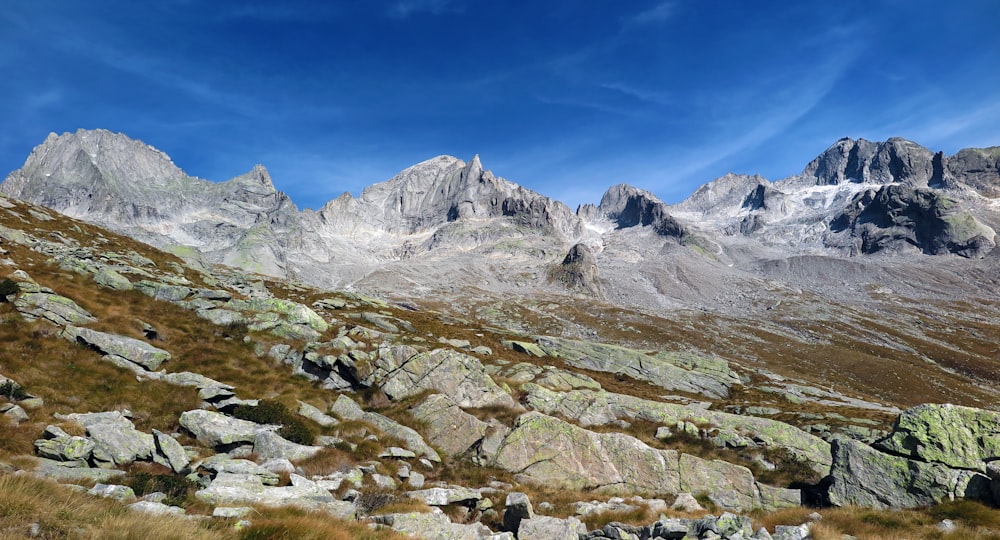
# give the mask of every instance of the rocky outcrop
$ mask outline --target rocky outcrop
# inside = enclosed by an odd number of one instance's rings
[[[629,491],[644,493],[675,493],[679,491],[678,455],[675,451],[654,450],[635,438],[615,433],[599,434],[582,429],[552,417],[535,412],[530,412],[519,417],[513,431],[505,438],[493,460],[496,467],[515,472],[524,478],[543,484],[557,484],[573,489],[595,489]]]
[[[584,425],[607,425],[620,420],[639,419],[658,423],[671,428],[681,422],[704,424],[722,432],[744,437],[764,447],[780,448],[808,464],[818,473],[826,474],[831,463],[829,443],[788,424],[767,418],[732,414],[698,407],[652,401],[615,393],[586,391],[554,392],[537,385],[529,383],[522,386],[522,390],[527,394],[526,405],[535,410],[572,419]]]
[[[858,182],[879,184],[902,183],[917,186],[941,186],[944,181],[943,163],[929,150],[913,142],[900,138],[891,138],[884,142],[873,142],[862,139],[845,138],[838,141],[806,166],[801,176],[811,178],[818,185],[830,185],[848,182]]]
[[[608,189],[602,198],[598,208],[601,213],[616,224],[618,228],[627,228],[639,226],[650,226],[658,235],[672,237],[682,241],[689,235],[688,230],[669,213],[669,208],[651,193],[625,184],[619,184]]]
[[[425,423],[425,429],[429,442],[449,455],[463,455],[484,438],[491,429],[489,424],[464,411],[447,396],[440,394],[435,394],[428,397],[411,411],[415,419]]]
[[[854,505],[885,508],[906,508],[930,505],[958,498],[970,498],[991,502],[997,485],[995,463],[1000,454],[1000,414],[992,411],[946,404],[925,404],[904,411],[897,419],[890,434],[872,446],[851,440],[835,440],[832,449],[833,461],[830,476],[829,500],[834,505]]]
[[[329,411],[345,420],[359,420],[369,423],[386,434],[397,438],[403,441],[408,449],[435,462],[441,462],[440,457],[434,449],[430,447],[416,431],[378,413],[364,411],[359,405],[346,395],[340,395]]]
[[[57,416],[61,419],[78,423],[84,427],[88,436],[93,443],[93,447],[90,458],[96,465],[109,468],[115,466],[126,465],[138,460],[151,460],[156,450],[153,436],[136,430],[131,421],[118,411],[111,412],[72,414]]]
[[[138,365],[146,370],[154,371],[171,358],[170,353],[137,339],[97,331],[85,328],[81,328],[70,325],[64,329],[63,334],[65,338],[89,347],[103,355],[117,357]]]
[[[72,324],[87,324],[96,322],[96,318],[78,305],[71,299],[58,294],[50,288],[40,286],[24,270],[17,270],[10,274],[9,278],[18,283],[20,291],[14,301],[14,306],[26,320],[35,320],[40,319],[48,321],[58,326],[64,326]]]
[[[608,344],[586,342],[547,336],[538,338],[538,344],[548,355],[560,358],[569,365],[576,368],[618,374],[649,383],[666,389],[701,394],[715,398],[728,397],[730,385],[739,382],[738,376],[728,369],[724,372],[715,371],[707,373],[686,369],[673,364],[667,358],[650,356],[627,348]]]
[[[974,148],[964,149],[947,159],[947,171],[952,177],[966,185],[971,187],[985,197],[995,198],[1000,197],[1000,147],[993,147],[989,148]]]
[[[988,477],[974,471],[950,468],[941,464],[924,462],[880,452],[860,442],[848,439],[840,439],[833,442],[833,463],[830,474],[832,483],[829,489],[829,502],[838,506],[850,505],[878,508],[912,508],[926,506],[960,498],[991,500],[990,481]]]
[[[201,443],[211,448],[230,446],[236,444],[253,444],[258,434],[265,431],[276,431],[280,426],[258,424],[254,422],[233,418],[217,412],[202,410],[193,410],[182,413],[179,419],[179,424],[190,433]]]
[[[682,491],[705,494],[722,507],[737,511],[748,511],[755,508],[776,508],[768,504],[789,505],[784,501],[797,498],[790,494],[762,499],[760,488],[749,469],[722,461],[708,461],[672,450],[654,449],[633,437],[619,433],[596,433],[537,412],[529,412],[518,418],[513,429],[500,444],[495,456],[487,457],[484,462],[515,473],[519,478],[541,484],[562,486],[571,489],[613,492],[675,494]]]
[[[987,464],[1000,458],[1000,412],[946,404],[924,404],[904,411],[897,419],[889,436],[873,445],[878,449],[899,456],[930,463],[939,463],[952,468],[975,470],[985,473]]]
[[[869,254],[885,251],[899,251],[914,250],[931,255],[950,253],[972,258],[982,257],[995,247],[994,231],[977,220],[970,213],[961,210],[956,201],[935,190],[901,185],[887,185],[875,190],[867,190],[857,194],[842,213],[833,218],[830,224],[831,235],[826,240],[828,245],[840,246],[850,241],[853,252]],[[847,233],[849,240],[842,237]]]
[[[413,355],[399,363],[393,354],[380,355],[375,364],[376,370],[372,378],[391,399],[398,400],[426,390],[434,390],[446,394],[453,402],[462,407],[482,407],[493,406],[516,407],[514,400],[491,379],[478,359],[472,356],[448,349],[437,349],[432,351]]]
[[[602,291],[599,279],[599,272],[597,262],[593,252],[590,247],[582,243],[578,243],[572,247],[562,261],[559,266],[553,268],[552,278],[565,284],[571,289],[581,290],[598,297],[602,297]]]

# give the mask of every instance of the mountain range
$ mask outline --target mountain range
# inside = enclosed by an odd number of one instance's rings
[[[1000,148],[966,149],[948,157],[897,137],[881,143],[842,138],[809,163],[800,174],[773,182],[757,176],[729,174],[706,184],[678,205],[666,205],[649,192],[622,183],[609,189],[598,205],[583,205],[574,212],[564,204],[485,171],[477,155],[468,162],[443,155],[412,166],[391,179],[368,187],[356,198],[346,193],[317,210],[301,210],[275,186],[263,165],[225,182],[212,182],[188,175],[156,148],[104,129],[50,136],[0,186],[0,192],[99,224],[185,256],[321,286],[389,291],[405,286],[409,294],[438,293],[462,287],[500,294],[526,290],[557,290],[564,286],[621,303],[649,307],[677,305],[716,306],[707,291],[719,288],[720,283],[694,283],[681,274],[695,273],[746,282],[750,273],[806,257],[833,258],[877,266],[891,256],[893,263],[927,265],[926,255],[945,255],[977,260],[988,256],[995,247],[995,230],[1000,224]],[[641,262],[635,272],[621,270]]]

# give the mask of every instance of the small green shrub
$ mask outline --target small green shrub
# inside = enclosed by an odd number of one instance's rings
[[[309,445],[313,443],[315,435],[304,421],[287,409],[282,403],[272,400],[261,400],[257,406],[243,405],[237,406],[233,411],[234,417],[262,424],[276,424],[282,426],[278,431],[279,435],[288,440],[296,443]]]
[[[0,302],[5,302],[8,296],[18,294],[20,290],[19,284],[9,278],[6,278],[0,281]]]
[[[168,505],[181,506],[185,504],[191,485],[182,476],[167,474],[157,474],[142,471],[130,473],[126,480],[126,484],[133,489],[137,496],[142,496],[150,493],[159,492],[166,494],[167,498],[163,502]]]
[[[0,396],[11,401],[16,401],[28,397],[28,395],[18,383],[8,380],[1,384],[0,385]]]

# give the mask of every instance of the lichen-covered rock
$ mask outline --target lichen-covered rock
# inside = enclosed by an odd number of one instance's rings
[[[620,420],[640,419],[674,427],[678,422],[710,424],[721,429],[728,429],[745,435],[762,445],[782,448],[807,463],[819,474],[827,474],[831,463],[829,443],[788,424],[771,419],[714,411],[699,407],[652,401],[621,394],[587,391],[554,392],[533,383],[522,384],[521,390],[526,393],[528,407],[546,414],[562,416],[578,421],[585,426],[594,425],[604,425]]]
[[[91,347],[105,355],[113,355],[124,358],[133,363],[137,364],[150,371],[154,371],[171,358],[171,353],[153,346],[143,341],[127,337],[69,325],[64,329],[63,334],[65,338]]]
[[[860,442],[848,439],[836,439],[833,444],[833,463],[830,474],[833,482],[828,491],[831,504],[838,506],[852,505],[876,508],[911,508],[931,505],[958,498],[970,498],[987,500],[991,497],[989,478],[974,471],[955,469],[936,463],[927,463],[884,453]]]
[[[68,298],[57,294],[51,289],[38,285],[25,271],[19,270],[12,273],[9,278],[17,282],[20,288],[20,292],[15,299],[14,306],[26,320],[44,319],[58,326],[65,326],[71,324],[88,324],[98,321],[95,317],[72,300]]]
[[[193,434],[200,443],[210,447],[229,445],[236,443],[253,443],[258,433],[266,431],[275,431],[280,427],[273,425],[264,425],[244,420],[233,418],[220,413],[198,409],[184,412],[179,419],[180,425]]]
[[[361,420],[371,424],[383,432],[404,441],[407,448],[435,462],[440,462],[441,459],[437,452],[426,443],[421,435],[411,428],[404,426],[393,420],[377,413],[363,411],[357,403],[347,396],[341,394],[329,411],[346,420]]]
[[[77,422],[85,428],[88,436],[94,443],[92,459],[100,465],[108,466],[115,465],[125,465],[137,460],[151,460],[155,451],[154,436],[137,431],[131,421],[118,411],[110,412],[56,415],[61,419]]]
[[[729,394],[729,386],[739,381],[738,377],[730,376],[723,378],[710,374],[690,370],[674,365],[666,359],[653,357],[637,351],[614,345],[579,341],[546,336],[538,338],[538,343],[548,355],[563,359],[568,365],[582,369],[619,374],[652,384],[670,390],[682,391],[705,395],[714,398],[726,398]]]
[[[513,430],[503,441],[492,463],[497,467],[514,472],[526,479],[544,484],[564,486],[571,489],[598,489],[616,491],[633,491],[643,493],[676,493],[679,489],[678,456],[676,451],[653,449],[633,437],[615,433],[595,433],[538,412],[529,412],[519,417]]]
[[[441,394],[433,394],[411,410],[415,419],[426,424],[425,432],[430,443],[449,455],[460,455],[466,452],[477,442],[485,436],[489,427],[487,423],[464,411],[447,397]]]
[[[545,516],[537,516],[520,521],[516,536],[520,540],[577,540],[583,534],[587,532],[586,527],[580,520],[572,516],[566,519],[562,519]]]
[[[495,533],[481,523],[474,523],[468,525],[453,523],[442,513],[412,513],[391,514],[376,516],[374,521],[392,528],[395,532],[429,540],[514,540],[514,535],[510,533]]]
[[[491,379],[478,359],[472,356],[448,349],[437,349],[430,352],[416,354],[407,359],[400,366],[388,361],[382,355],[376,363],[377,370],[374,378],[385,393],[392,399],[401,399],[425,390],[436,390],[449,396],[452,401],[463,407],[475,407],[498,406],[516,407],[514,400]]]
[[[682,453],[679,460],[680,488],[691,493],[707,495],[715,504],[727,510],[743,512],[761,507],[759,491],[751,471],[745,467],[718,460],[710,461]]]
[[[94,276],[94,280],[100,285],[116,290],[132,290],[133,286],[130,280],[112,268],[106,267],[101,267]]]
[[[42,457],[58,461],[83,462],[89,460],[95,445],[93,441],[85,437],[75,436],[70,436],[67,434],[62,434],[52,438],[35,440],[34,444],[37,454]]]
[[[176,473],[181,474],[186,472],[190,464],[190,460],[183,448],[173,437],[157,430],[153,428],[152,433],[154,438],[155,450],[153,457],[154,461],[160,464],[168,467]]]
[[[284,458],[293,461],[301,461],[315,456],[323,448],[319,446],[310,446],[298,444],[287,440],[276,433],[271,431],[261,431],[255,435],[253,449],[254,453],[262,459]]]
[[[209,472],[212,476],[222,473],[227,473],[239,475],[253,475],[258,477],[263,485],[276,486],[279,482],[279,475],[251,461],[244,459],[235,459],[223,454],[217,454],[203,460],[196,465],[198,469],[202,469]]]
[[[973,469],[985,472],[987,462],[1000,458],[1000,413],[975,408],[945,404],[925,404],[903,411],[898,417],[889,436],[873,445],[884,451],[918,460],[943,464],[955,468]]]

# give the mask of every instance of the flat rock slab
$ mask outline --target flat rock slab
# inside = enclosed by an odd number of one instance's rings
[[[448,349],[438,349],[425,353],[419,353],[408,358],[398,365],[393,356],[381,356],[375,364],[377,369],[374,377],[384,392],[392,399],[397,400],[428,390],[436,390],[449,396],[452,401],[462,407],[475,407],[502,406],[514,408],[516,404],[511,396],[494,382],[478,359],[472,356]]]
[[[266,460],[280,458],[284,458],[291,461],[301,461],[315,456],[323,447],[317,446],[310,446],[298,444],[287,440],[272,431],[262,431],[257,434],[254,439],[254,453],[262,459]]]
[[[479,491],[468,488],[456,487],[458,488],[439,488],[441,487],[407,492],[406,495],[411,498],[419,500],[430,506],[445,506],[456,503],[478,501],[482,499],[482,495]]]
[[[447,397],[441,394],[433,394],[426,399],[418,406],[413,408],[411,412],[416,419],[426,423],[425,431],[431,444],[450,455],[459,455],[465,453],[477,442],[483,439],[487,432],[488,427],[487,423],[464,411]]]
[[[680,484],[678,455],[677,451],[654,449],[633,437],[616,433],[596,433],[535,411],[520,415],[512,432],[504,439],[494,460],[496,466],[542,484],[563,486],[572,489],[597,489],[631,491],[646,493],[678,493]]]
[[[70,340],[81,343],[97,350],[102,354],[119,356],[141,366],[150,371],[154,371],[171,358],[170,353],[137,339],[97,331],[85,328],[81,328],[70,325],[65,328],[63,336]]]
[[[514,540],[514,535],[508,532],[504,533],[495,533],[480,523],[467,525],[452,523],[447,516],[441,513],[415,513],[395,514],[377,516],[375,521],[387,525],[397,532],[429,540]]]
[[[182,413],[179,420],[180,425],[192,433],[199,442],[207,446],[213,447],[229,445],[236,443],[253,443],[259,433],[267,431],[276,431],[280,426],[258,424],[254,422],[233,418],[217,412],[196,409]]]
[[[376,413],[364,411],[361,407],[348,396],[341,394],[331,408],[331,412],[346,420],[359,420],[370,423],[382,432],[404,441],[406,448],[435,462],[440,462],[441,458],[434,449],[428,445],[420,434],[411,428],[404,426],[385,416]]]
[[[788,424],[771,419],[720,412],[692,406],[646,400],[632,396],[601,391],[576,390],[568,392],[555,392],[533,383],[525,383],[521,390],[527,393],[527,403],[530,408],[551,415],[562,416],[576,421],[585,426],[609,424],[617,420],[641,419],[674,427],[679,421],[711,424],[722,429],[730,429],[742,434],[766,446],[780,447],[807,463],[818,473],[824,475],[828,473],[831,462],[830,443]]]

